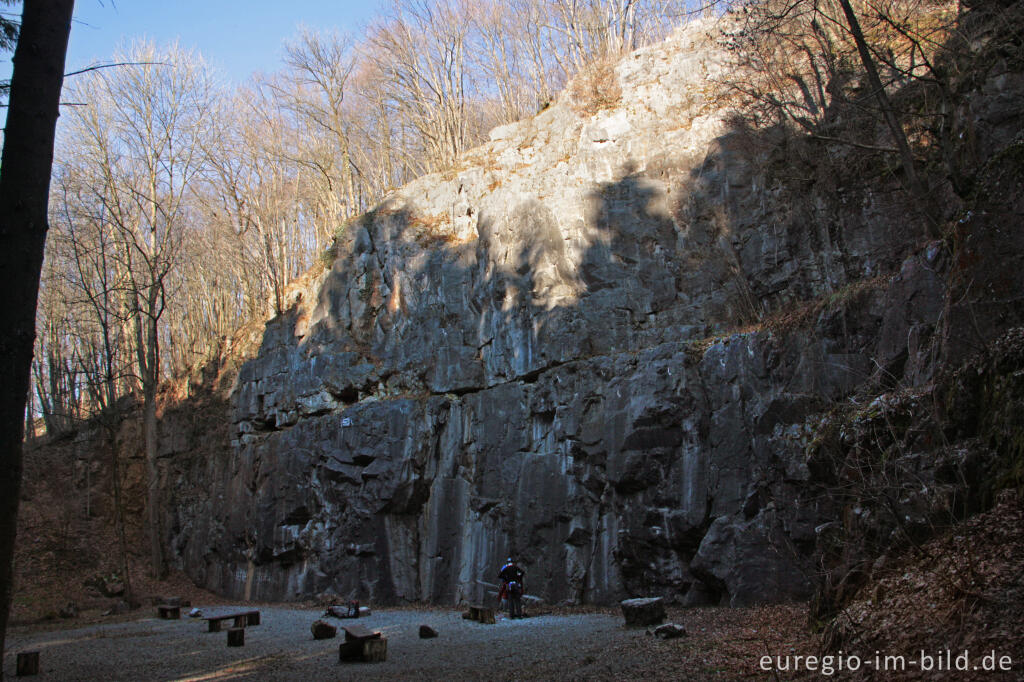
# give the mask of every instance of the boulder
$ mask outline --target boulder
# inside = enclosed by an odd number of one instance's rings
[[[427,625],[421,625],[419,628],[419,637],[422,639],[434,638],[438,636],[437,631],[431,627]]]
[[[668,639],[682,637],[687,635],[685,627],[675,623],[666,623],[648,632],[661,639]]]
[[[664,601],[661,597],[649,597],[623,600],[620,604],[624,617],[626,626],[647,626],[661,624],[666,616]]]

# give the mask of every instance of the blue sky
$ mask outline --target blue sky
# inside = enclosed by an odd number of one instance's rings
[[[70,72],[108,59],[121,42],[143,37],[160,42],[170,42],[178,38],[182,46],[198,49],[208,61],[220,66],[228,80],[237,83],[243,81],[254,71],[273,71],[280,65],[282,40],[294,35],[300,25],[327,30],[334,29],[359,34],[363,25],[381,11],[385,0],[287,0],[76,0],[66,70]],[[2,77],[10,77],[10,56],[5,54]]]

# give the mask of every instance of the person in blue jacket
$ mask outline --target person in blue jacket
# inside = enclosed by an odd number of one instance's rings
[[[511,556],[499,572],[499,578],[501,582],[501,591],[498,597],[507,600],[510,618],[518,618],[523,616],[522,607],[522,596],[525,590],[524,578],[526,573],[515,561]]]

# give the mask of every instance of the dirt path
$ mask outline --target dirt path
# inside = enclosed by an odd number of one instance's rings
[[[517,620],[500,619],[494,626],[463,620],[458,610],[378,610],[358,624],[381,630],[388,639],[388,661],[377,664],[339,664],[336,656],[340,639],[313,641],[309,628],[322,612],[316,608],[261,607],[262,625],[247,628],[243,648],[227,648],[225,633],[206,633],[205,622],[185,618],[176,622],[147,617],[121,623],[100,623],[44,632],[38,628],[15,628],[8,634],[9,652],[4,658],[4,673],[13,679],[17,651],[40,650],[41,680],[343,680],[612,679],[732,679],[756,675],[756,649],[744,645],[744,630],[763,616],[790,616],[802,607],[774,607],[776,613],[759,615],[759,610],[704,609],[669,614],[678,622],[688,622],[692,635],[682,639],[661,641],[640,630],[623,628],[621,617],[611,613],[548,614]],[[420,624],[428,624],[439,632],[437,639],[419,639]],[[722,637],[746,652],[729,654]],[[338,625],[351,621],[330,621]]]

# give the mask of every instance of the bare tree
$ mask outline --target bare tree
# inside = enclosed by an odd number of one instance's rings
[[[67,337],[75,345],[76,375],[82,378],[82,391],[88,398],[90,416],[98,422],[110,458],[111,486],[114,496],[114,519],[119,543],[121,571],[129,604],[134,601],[125,528],[121,468],[117,442],[117,434],[125,417],[118,399],[126,390],[125,379],[131,370],[128,325],[130,283],[120,254],[118,233],[107,220],[104,206],[80,180],[84,174],[70,160],[64,159],[57,174],[51,221],[54,229],[50,244],[47,285],[70,307],[74,307],[75,328]]]
[[[75,98],[90,105],[76,108],[71,121],[79,152],[88,157],[93,175],[86,180],[118,237],[120,260],[126,276],[136,369],[143,396],[143,416],[148,480],[148,500],[151,560],[154,574],[161,577],[167,572],[162,547],[156,408],[157,391],[161,378],[160,321],[168,303],[168,280],[179,259],[191,189],[207,166],[203,148],[209,118],[213,115],[216,94],[209,72],[199,57],[174,46],[163,49],[142,42],[117,60],[137,65],[115,71],[94,73],[75,88]]]
[[[755,119],[771,124],[795,124],[811,137],[824,142],[844,144],[898,157],[903,171],[902,181],[935,236],[938,224],[935,205],[912,148],[910,128],[889,93],[912,82],[940,82],[931,63],[951,32],[954,13],[933,4],[926,7],[916,0],[896,0],[866,5],[860,14],[848,0],[769,0],[743,4],[737,27],[727,40],[740,68],[727,81],[746,98],[747,110]],[[834,129],[843,119],[835,114],[841,110],[880,123],[888,133],[888,140],[845,135]]]
[[[320,182],[331,174],[331,162],[318,158],[304,146],[304,128],[298,128],[274,94],[286,88],[287,83],[279,83],[273,88],[259,88],[235,99],[225,116],[231,125],[219,135],[209,156],[214,173],[213,186],[205,199],[207,214],[216,216],[229,229],[224,235],[232,235],[237,253],[259,277],[254,293],[261,298],[271,297],[274,312],[282,312],[285,286],[313,263],[316,254],[330,232],[321,226],[331,224],[317,209],[327,203],[340,211],[339,199]],[[262,303],[256,307],[261,315],[264,311]]]
[[[467,115],[467,99],[470,93],[469,74],[466,51],[469,27],[469,6],[453,0],[397,0],[388,18],[371,30],[365,46],[366,57],[374,62],[390,96],[389,106],[416,131],[428,168],[448,168],[473,139],[473,126]]]
[[[325,35],[304,29],[296,41],[285,45],[286,76],[296,87],[278,92],[284,106],[294,113],[302,127],[309,131],[308,141],[320,141],[318,152],[295,157],[297,162],[309,164],[319,178],[322,189],[318,193],[319,211],[324,222],[336,224],[359,213],[355,177],[360,173],[353,163],[350,147],[350,124],[345,106],[348,80],[356,62],[351,38],[336,33]],[[302,151],[315,151],[307,146]]]

